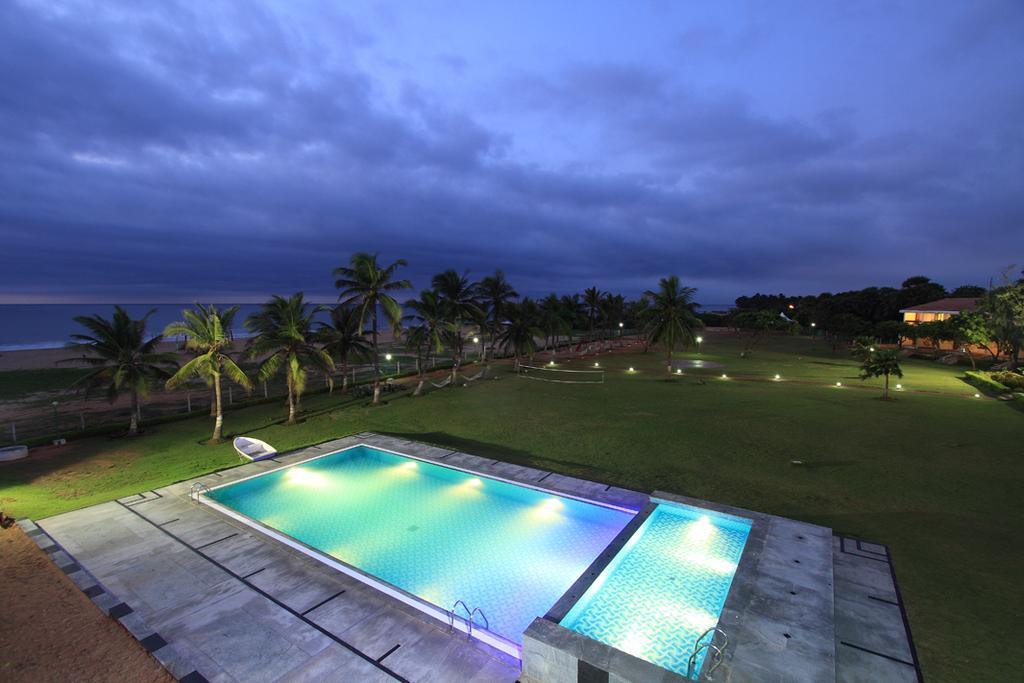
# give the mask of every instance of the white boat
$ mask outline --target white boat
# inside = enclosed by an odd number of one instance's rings
[[[0,462],[19,460],[28,456],[28,447],[24,445],[17,445],[3,448],[0,448]]]
[[[234,439],[233,444],[236,451],[242,459],[251,462],[273,457],[278,452],[274,448],[265,442],[260,440],[248,437],[238,437]]]

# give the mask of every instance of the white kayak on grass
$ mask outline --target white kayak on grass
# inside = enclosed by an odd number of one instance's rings
[[[260,440],[248,437],[236,437],[233,442],[234,448],[242,459],[252,462],[272,457],[277,454],[277,450],[265,442]]]
[[[16,445],[14,446],[0,448],[0,462],[19,460],[28,456],[28,447],[24,445]]]

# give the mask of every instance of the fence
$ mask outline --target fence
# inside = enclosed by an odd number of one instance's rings
[[[79,395],[54,392],[48,400],[18,409],[16,416],[0,419],[0,443],[18,443],[39,444],[59,438],[73,438],[107,433],[126,428],[132,415],[125,396],[112,406],[99,395],[87,399]],[[169,391],[157,390],[141,402],[139,411],[142,425],[164,422],[210,413],[212,404],[212,390],[201,383],[192,383],[180,389]],[[283,402],[287,389],[284,379],[280,376],[268,382],[258,383],[250,393],[227,381],[222,381],[222,402],[225,410],[279,400]],[[561,338],[549,350],[537,350],[537,356],[553,352],[562,356],[571,356],[620,348],[630,341],[624,338],[586,341]],[[391,361],[382,356],[379,366],[380,378],[406,376],[419,372],[415,357],[398,353],[396,348]],[[351,365],[347,370],[349,386],[358,386],[372,381],[374,372],[372,364]],[[318,375],[309,378],[306,393],[326,392],[328,376]],[[427,370],[451,369],[452,360],[443,355],[427,360]],[[480,355],[477,349],[466,349],[462,363],[478,362]],[[336,388],[342,385],[342,372],[338,370],[329,375]],[[507,351],[496,349],[493,359],[512,357]]]

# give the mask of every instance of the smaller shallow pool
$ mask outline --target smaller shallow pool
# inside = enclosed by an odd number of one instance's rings
[[[663,503],[659,504],[622,549],[560,622],[565,627],[685,676],[695,642],[708,628],[716,627],[751,527],[749,520],[682,505]],[[694,671],[699,673],[703,660],[703,652],[695,663]]]

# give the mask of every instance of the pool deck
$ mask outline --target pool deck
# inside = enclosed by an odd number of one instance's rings
[[[189,490],[196,480],[212,487],[361,443],[612,504],[639,506],[647,501],[646,495],[531,468],[523,467],[419,443],[366,432],[107,503],[25,524],[26,530],[51,553],[51,557],[104,611],[119,619],[177,678],[189,681],[308,681],[334,678],[365,681],[404,680],[516,681],[521,673],[518,661],[461,634],[449,632],[447,625],[254,531],[208,507],[189,501]]]
[[[102,610],[117,619],[181,681],[313,681],[317,680],[482,681],[550,680],[566,681],[685,680],[646,663],[539,619],[527,630],[580,654],[580,664],[534,676],[515,659],[461,634],[407,605],[210,508],[190,502],[189,491],[195,481],[214,487],[361,443],[492,476],[633,509],[645,508],[651,500],[646,494],[367,431],[165,487],[38,521],[22,520],[22,527]],[[713,674],[714,681],[920,681],[919,669],[887,549],[877,544],[837,537],[827,528],[658,492],[657,497],[753,518],[755,523],[719,623],[730,636],[723,663]],[[613,655],[623,675],[599,670]],[[599,669],[581,662],[597,653]]]

